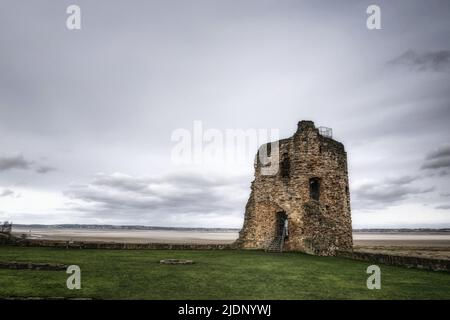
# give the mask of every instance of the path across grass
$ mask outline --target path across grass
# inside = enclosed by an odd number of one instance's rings
[[[381,281],[382,285],[380,290],[369,290],[366,286],[368,263],[333,257],[320,257],[297,253],[269,254],[259,251],[189,251],[149,250],[69,250],[49,248],[24,248],[7,246],[0,248],[0,260],[61,263],[71,265],[78,265],[81,269],[81,290],[67,290],[66,280],[69,275],[62,271],[12,270],[0,269],[0,297],[85,297],[101,299],[450,299],[450,273],[436,272],[381,265]],[[194,265],[160,265],[159,260],[170,258],[196,260]]]

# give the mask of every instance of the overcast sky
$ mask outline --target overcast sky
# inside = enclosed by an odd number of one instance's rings
[[[170,156],[175,144],[170,137],[179,128],[192,129],[195,121],[200,121],[205,129],[279,129],[281,137],[292,136],[299,120],[313,120],[316,124],[333,128],[334,138],[344,143],[348,151],[353,227],[450,227],[450,1],[310,1],[288,0],[70,1],[35,1],[1,0],[0,5],[0,220],[11,220],[16,223],[89,223],[213,227],[241,227],[253,173],[252,158],[243,163],[176,164]],[[81,7],[81,30],[67,30],[66,25],[66,7],[75,3]],[[366,9],[371,3],[381,6],[381,30],[368,30]]]

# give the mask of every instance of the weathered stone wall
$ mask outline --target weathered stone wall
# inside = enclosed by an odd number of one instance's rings
[[[9,233],[8,234],[4,233],[0,233],[0,245],[8,244],[14,241],[14,237]]]
[[[378,263],[387,265],[402,266],[410,268],[414,268],[430,270],[437,271],[450,271],[450,260],[427,258],[421,257],[407,256],[403,256],[379,253],[360,252],[351,250],[353,251],[339,251],[335,253],[339,256],[356,260],[366,261],[372,263]]]
[[[274,238],[276,230],[276,213],[282,211],[287,213],[289,235],[284,246],[285,250],[298,251],[322,255],[333,255],[336,250],[344,250],[352,248],[352,235],[347,165],[347,156],[342,144],[330,138],[320,135],[318,130],[311,121],[301,121],[298,125],[298,129],[293,137],[279,141],[278,159],[280,167],[276,174],[266,175],[262,173],[262,166],[258,156],[255,162],[255,178],[251,186],[251,193],[246,208],[244,223],[237,243],[242,248],[258,248],[262,249]],[[312,199],[310,193],[310,182],[313,178],[318,179],[320,186],[320,193],[319,200]]]
[[[21,262],[9,261],[0,261],[0,269],[22,269],[35,270],[52,271],[56,271],[67,270],[68,266],[64,264],[46,263]]]
[[[127,250],[141,250],[145,249],[154,250],[225,250],[236,249],[235,243],[229,244],[201,244],[179,243],[128,243],[106,242],[93,242],[71,241],[72,242],[56,240],[26,239],[12,243],[11,245],[26,247],[49,247],[67,249],[98,249]]]

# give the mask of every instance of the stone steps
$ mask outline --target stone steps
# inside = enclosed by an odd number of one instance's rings
[[[281,253],[283,249],[284,237],[280,236],[276,236],[278,237],[275,237],[266,249],[266,252],[275,253]]]

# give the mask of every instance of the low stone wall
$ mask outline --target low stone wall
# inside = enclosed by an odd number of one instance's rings
[[[402,266],[410,268],[415,268],[431,270],[436,271],[450,271],[450,260],[438,259],[425,258],[410,256],[404,256],[373,253],[358,251],[338,251],[337,254],[338,256],[357,260],[396,266]]]
[[[0,261],[0,269],[19,269],[36,270],[55,271],[59,271],[66,270],[69,266],[62,264],[41,263],[21,262],[10,262]]]
[[[12,239],[11,235],[9,234],[0,233],[0,245],[3,245],[11,243]]]
[[[71,242],[51,240],[41,240],[29,239],[14,243],[15,246],[34,247],[52,247],[68,249],[114,249],[118,250],[125,249],[133,250],[141,249],[164,250],[225,250],[236,249],[235,244],[205,244],[163,243],[120,243],[98,242],[81,242],[75,241]]]

